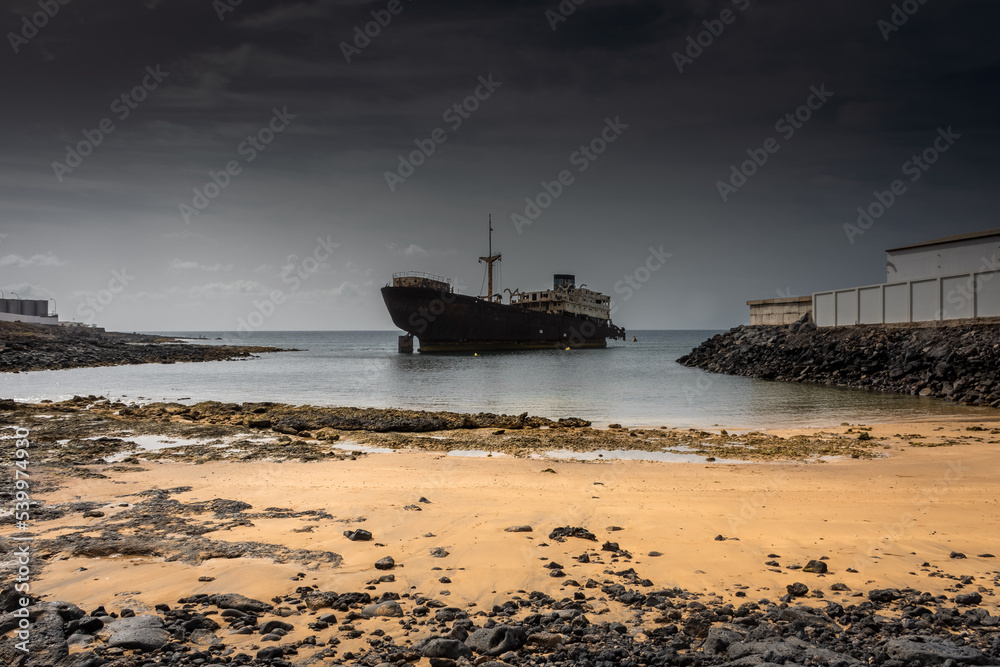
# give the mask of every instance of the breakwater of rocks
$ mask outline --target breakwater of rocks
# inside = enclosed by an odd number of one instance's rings
[[[800,322],[786,326],[741,326],[707,340],[677,361],[685,366],[702,368],[706,371],[774,380],[815,383],[935,397],[962,404],[1000,407],[1000,324],[995,323],[931,326],[904,325],[835,327],[818,329],[810,323]]]

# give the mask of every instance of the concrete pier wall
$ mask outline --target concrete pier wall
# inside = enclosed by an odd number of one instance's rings
[[[813,297],[809,296],[746,301],[750,309],[750,324],[754,326],[790,324],[799,320],[802,316],[812,312],[813,306]]]

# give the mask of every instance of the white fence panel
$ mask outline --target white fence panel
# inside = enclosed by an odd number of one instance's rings
[[[826,327],[836,325],[835,312],[835,298],[833,292],[829,293],[820,293],[814,294],[814,321],[818,327]]]
[[[941,278],[942,304],[942,319],[960,319],[971,318],[975,316],[975,298],[973,274],[960,276]]]
[[[875,287],[861,288],[858,291],[859,313],[858,323],[862,324],[880,324],[883,320],[883,299],[881,286],[873,286]]]
[[[940,310],[939,306],[940,296],[937,278],[932,280],[914,281],[910,283],[911,291],[911,321],[932,321],[940,319]]]
[[[857,303],[857,289],[836,291],[836,322],[838,326],[857,324],[858,320]]]
[[[976,315],[980,317],[995,317],[1000,316],[1000,271],[994,271],[990,272],[984,272],[976,275],[976,285],[977,289],[976,300],[977,310]]]
[[[888,284],[884,286],[884,319],[885,323],[893,323],[908,322],[910,318],[909,301],[909,287],[907,283],[899,283],[897,284]]]

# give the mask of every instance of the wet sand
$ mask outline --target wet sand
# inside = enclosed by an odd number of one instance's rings
[[[802,582],[825,598],[847,605],[872,588],[910,588],[952,598],[957,592],[981,591],[984,606],[996,613],[997,559],[982,555],[1000,553],[1000,422],[954,420],[825,429],[849,440],[869,432],[876,458],[728,463],[710,462],[579,461],[500,456],[471,458],[409,448],[389,453],[355,455],[336,449],[343,441],[313,442],[337,455],[322,460],[285,460],[279,445],[256,460],[209,460],[201,464],[171,459],[168,448],[149,461],[141,450],[126,465],[87,460],[76,466],[104,477],[85,476],[61,466],[36,469],[37,497],[49,507],[77,508],[34,525],[40,553],[53,548],[59,535],[74,536],[75,545],[109,530],[142,536],[146,530],[115,521],[149,496],[132,495],[155,489],[175,489],[168,498],[190,506],[218,499],[241,501],[253,507],[222,518],[205,510],[177,512],[189,526],[208,527],[204,540],[283,546],[291,552],[283,564],[264,557],[181,559],[152,555],[87,557],[52,551],[32,590],[51,600],[67,600],[87,609],[103,605],[110,611],[152,612],[154,606],[200,593],[239,593],[262,601],[293,594],[303,584],[338,592],[369,590],[373,597],[385,591],[436,598],[454,607],[487,609],[522,592],[543,591],[558,600],[581,589],[571,583],[622,581],[610,573],[629,568],[658,588],[678,588],[735,603],[785,596],[787,584]],[[641,625],[630,610],[597,591],[588,591],[591,614]],[[459,440],[468,450],[490,439],[480,430],[428,435]],[[548,538],[560,526],[581,526],[595,534],[596,541]],[[373,564],[385,555],[395,558],[394,582],[369,584],[383,574]],[[230,635],[225,643],[248,650],[260,646],[259,635]],[[359,527],[372,532],[372,541],[350,542],[342,533]],[[830,572],[818,575],[796,569],[822,557]],[[383,442],[392,435],[353,433],[355,442]],[[299,622],[284,643],[314,633]],[[342,563],[321,562],[309,556],[325,552],[340,555]],[[553,578],[545,564],[561,563],[566,578]],[[775,435],[818,437],[817,431],[795,430]],[[105,514],[84,519],[79,503]],[[163,526],[163,539],[184,541],[193,532],[172,536]],[[531,525],[533,532],[504,532],[514,525]],[[397,621],[373,618],[366,628]],[[601,550],[606,541],[617,543],[617,552]],[[0,532],[6,538],[15,533],[8,522]],[[430,550],[441,547],[448,555],[434,558]],[[589,552],[591,563],[574,560]]]

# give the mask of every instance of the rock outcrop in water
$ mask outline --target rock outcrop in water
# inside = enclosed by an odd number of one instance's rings
[[[181,342],[177,339],[153,335],[107,332],[97,329],[28,324],[12,322],[0,322],[0,372],[13,372],[153,363],[167,364],[185,362],[228,360],[250,358],[253,354],[281,351],[277,348],[256,346],[200,345]]]
[[[945,326],[859,326],[816,329],[812,326],[797,323],[789,326],[741,326],[713,337],[677,361],[683,365],[715,372],[773,380],[815,383],[944,398],[962,404],[1000,407],[1000,323]]]

